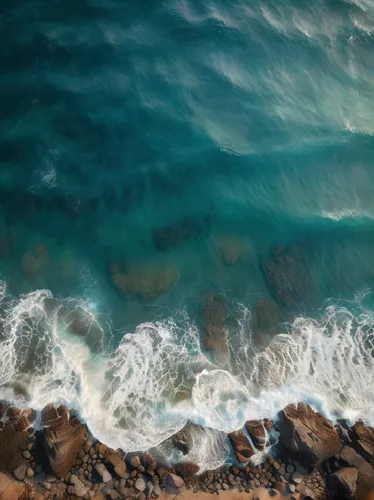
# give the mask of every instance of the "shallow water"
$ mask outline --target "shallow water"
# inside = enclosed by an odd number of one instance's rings
[[[331,415],[364,416],[373,422],[371,396],[366,387],[373,383],[371,340],[373,302],[370,292],[374,281],[373,120],[373,49],[374,7],[371,0],[352,1],[212,2],[177,1],[153,2],[86,1],[76,4],[36,1],[3,1],[0,7],[0,29],[7,43],[0,53],[0,274],[4,282],[1,378],[4,397],[14,398],[13,384],[22,384],[28,403],[40,408],[52,398],[75,405],[99,437],[126,449],[146,448],[163,440],[190,419],[226,431],[240,426],[248,416],[270,416],[286,402],[302,398],[313,401]],[[219,326],[227,346],[218,354],[206,351],[207,320]],[[224,306],[202,314],[207,299],[214,292]],[[293,332],[291,337],[276,337],[267,351],[262,351],[276,334]],[[259,315],[260,298],[273,305]],[[261,374],[262,366],[268,366],[268,377]]]

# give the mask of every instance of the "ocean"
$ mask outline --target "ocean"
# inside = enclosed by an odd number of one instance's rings
[[[49,402],[63,402],[76,409],[94,434],[109,445],[129,451],[147,449],[164,441],[189,420],[223,433],[239,428],[248,418],[273,417],[287,402],[309,401],[330,417],[361,418],[374,425],[374,360],[373,356],[374,212],[374,120],[374,4],[372,0],[268,0],[208,1],[180,0],[150,1],[89,0],[74,2],[31,0],[2,0],[0,8],[0,27],[3,43],[0,53],[0,273],[1,283],[0,396],[19,405],[40,409]],[[226,460],[224,445],[200,458],[202,468]]]

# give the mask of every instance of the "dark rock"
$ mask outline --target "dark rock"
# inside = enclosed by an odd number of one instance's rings
[[[353,467],[341,469],[332,474],[328,478],[328,482],[329,488],[331,492],[336,498],[350,500],[354,500],[356,493],[357,482],[358,476],[358,469]]]
[[[261,420],[250,420],[245,423],[245,428],[246,426],[247,431],[251,438],[254,445],[258,450],[262,450],[269,445],[268,434],[263,421]]]
[[[183,477],[185,478],[190,477],[196,474],[197,474],[200,469],[200,467],[196,464],[188,462],[183,462],[176,464],[174,467],[177,472]]]
[[[244,463],[248,462],[248,461],[255,453],[252,446],[246,436],[242,430],[238,430],[229,434],[228,435],[230,441],[232,445],[237,458],[239,462]]]
[[[274,301],[266,299],[259,299],[255,305],[253,317],[253,333],[256,344],[263,344],[265,339],[269,340],[279,332],[279,308]]]
[[[308,405],[301,403],[296,406],[293,404],[289,405],[279,413],[280,420],[277,424],[280,434],[280,441],[283,446],[294,454],[299,461],[309,466],[314,466],[329,459],[339,452],[341,445],[338,434],[330,421],[318,413],[314,412],[312,408]]]
[[[198,237],[201,231],[200,223],[195,218],[187,217],[181,221],[173,223],[167,226],[161,227],[153,231],[153,240],[156,250],[161,251],[165,251],[171,248],[182,244]]]

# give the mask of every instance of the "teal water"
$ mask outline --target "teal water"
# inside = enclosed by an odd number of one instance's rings
[[[373,304],[370,293],[374,281],[373,54],[374,9],[370,0],[352,1],[204,1],[128,2],[92,0],[76,3],[4,0],[0,7],[0,29],[5,42],[0,54],[0,275],[4,282],[2,377],[6,398],[13,383],[24,385],[27,402],[39,407],[52,397],[77,406],[97,434],[125,448],[147,447],[167,437],[189,417],[225,431],[240,424],[255,390],[281,390],[291,398],[301,390],[331,404],[331,410],[362,412],[373,404],[364,388],[358,402],[350,398],[358,388],[347,381],[337,390],[335,377],[355,368],[334,359],[334,353],[346,347],[361,354],[370,342]],[[263,349],[278,332],[295,335],[294,367],[285,369],[295,376],[282,380],[279,356],[271,360],[280,388],[258,374]],[[219,354],[206,350],[203,308],[212,292],[221,298],[225,307],[225,340],[230,350]],[[327,384],[317,396],[312,376],[302,388],[294,386],[308,363],[317,363]],[[206,369],[219,388],[216,416],[206,414],[211,386],[203,377]],[[268,299],[278,312],[276,322],[256,316],[259,299]],[[371,360],[364,356],[357,386],[374,382]],[[182,385],[193,404],[176,410],[172,400]],[[312,360],[296,360],[308,343]],[[71,309],[85,316],[71,326]],[[134,422],[148,432],[148,438],[134,432]],[[340,405],[334,397],[344,391],[347,403]],[[169,360],[179,360],[172,375]],[[96,386],[84,383],[95,374]],[[332,367],[328,374],[323,371],[323,361]],[[215,320],[220,324],[220,311],[214,310]],[[226,394],[237,383],[239,392]],[[270,360],[271,345],[263,356]],[[148,381],[140,387],[138,377]]]

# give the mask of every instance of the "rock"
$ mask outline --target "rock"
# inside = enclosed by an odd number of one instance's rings
[[[23,450],[22,455],[25,459],[30,459],[31,457],[31,455],[29,451],[24,451]]]
[[[225,325],[227,313],[226,312],[226,308],[220,296],[216,293],[212,293],[207,298],[202,313],[202,317],[205,334],[204,345],[207,350],[213,349],[226,356],[228,352],[227,335],[227,330]]]
[[[107,462],[111,463],[114,468],[116,475],[120,477],[120,478],[127,479],[129,476],[125,462],[123,461],[119,455],[113,454],[111,454],[106,457]]]
[[[20,466],[16,468],[13,472],[13,474],[17,480],[22,481],[23,481],[26,475],[28,469],[27,465],[20,465]]]
[[[137,296],[144,300],[153,300],[161,294],[166,292],[172,287],[179,277],[178,271],[174,267],[162,265],[144,264],[145,265],[136,264],[129,268],[125,272],[116,264],[112,264],[110,268],[111,274],[111,279],[114,286],[118,289],[127,297]]]
[[[244,463],[248,462],[249,458],[251,458],[255,453],[252,446],[246,436],[242,430],[238,430],[229,434],[228,435],[230,441],[232,445],[237,458],[239,462]]]
[[[359,452],[366,458],[370,461],[374,456],[374,428],[365,426],[363,422],[359,421],[351,429],[351,433]]]
[[[89,440],[87,440],[84,444],[83,449],[85,453],[89,453],[90,450],[92,446],[92,442]]]
[[[197,465],[193,463],[187,462],[183,462],[176,464],[174,467],[176,471],[177,472],[183,477],[185,478],[190,477],[196,474],[197,474],[200,469],[201,468]]]
[[[32,477],[34,476],[34,471],[33,469],[29,467],[27,470],[27,477],[31,478]]]
[[[112,480],[112,476],[111,475],[108,471],[103,463],[99,463],[95,465],[95,468],[98,474],[101,476],[103,483],[107,483]]]
[[[143,478],[139,478],[135,483],[135,489],[141,492],[143,492],[146,488],[146,484]]]
[[[340,453],[337,455],[338,459],[347,465],[358,469],[357,489],[356,496],[357,500],[363,499],[365,495],[369,491],[374,490],[374,470],[372,466],[352,448],[347,446],[344,446]]]
[[[83,498],[88,492],[89,488],[86,487],[76,475],[72,475],[70,479],[70,481],[74,487],[74,494],[79,497]]]
[[[253,315],[253,333],[256,344],[262,346],[266,347],[270,339],[279,332],[279,308],[274,301],[267,299],[259,299],[255,305]]]
[[[181,493],[182,489],[184,489],[184,481],[181,477],[171,473],[168,473],[166,477],[165,482],[166,489],[168,494],[177,494]]]
[[[130,462],[131,466],[135,468],[139,467],[141,464],[141,462],[139,456],[136,455],[131,457]]]
[[[229,266],[236,264],[239,259],[241,259],[248,249],[248,244],[244,241],[234,235],[226,234],[221,234],[215,238],[214,242],[218,253],[222,259],[225,264]]]
[[[44,428],[44,448],[49,461],[50,467],[57,477],[61,478],[65,477],[68,471],[73,467],[85,441],[86,441],[88,433],[86,425],[81,423],[74,414],[70,414],[68,409],[64,405],[60,405],[57,409],[52,405],[48,405],[42,412],[42,421]]]
[[[155,484],[153,490],[153,495],[155,498],[159,498],[161,496],[162,492],[161,488],[160,488],[159,484]]]
[[[328,476],[328,484],[331,491],[334,495],[340,494],[342,498],[349,500],[354,500],[356,493],[357,482],[358,476],[358,469],[353,467],[347,467],[339,470]]]
[[[333,457],[341,449],[341,444],[337,432],[329,420],[317,413],[308,405],[301,403],[296,406],[293,404],[289,405],[280,412],[277,425],[280,432],[280,441],[283,446],[294,454],[299,461],[310,466],[315,466]]]
[[[306,263],[307,260],[305,251],[301,245],[293,244],[286,248],[281,245],[274,245],[271,250],[272,258],[268,260],[260,259],[260,267],[267,285],[269,292],[280,305],[289,310],[294,311],[298,309],[300,302],[309,304],[311,296],[313,296],[315,287],[312,281],[311,274]]]
[[[246,426],[247,431],[251,438],[254,445],[257,449],[262,451],[265,447],[269,445],[267,429],[266,431],[263,420],[250,420],[245,423],[245,428]]]
[[[199,236],[201,229],[200,223],[195,219],[191,217],[186,217],[181,221],[175,222],[167,226],[161,227],[153,231],[153,240],[156,250],[162,252],[168,250],[173,247],[180,245]]]

